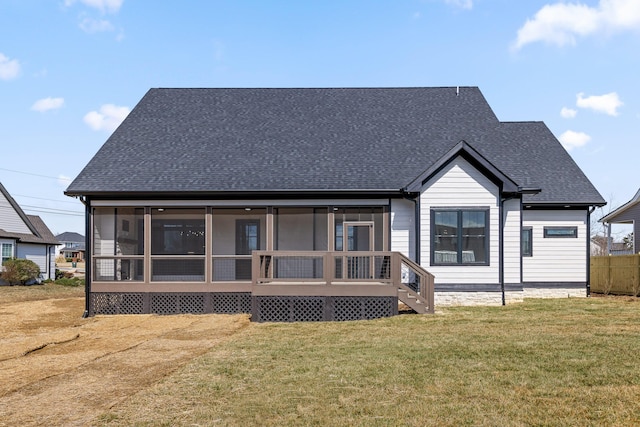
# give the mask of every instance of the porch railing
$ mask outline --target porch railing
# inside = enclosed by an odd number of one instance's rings
[[[338,251],[327,252],[321,251],[254,251],[252,263],[252,286],[293,284],[325,287],[335,285],[347,286],[376,285],[395,288],[398,292],[398,297],[406,304],[405,297],[410,300],[410,306],[420,312],[433,312],[434,288],[434,277],[416,263],[398,252],[380,251],[372,252]],[[415,300],[425,309],[415,307]]]

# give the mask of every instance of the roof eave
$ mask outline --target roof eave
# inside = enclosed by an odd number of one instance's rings
[[[296,196],[326,196],[330,195],[367,197],[374,196],[398,196],[404,194],[403,189],[392,188],[390,189],[287,189],[265,190],[219,190],[207,191],[203,190],[191,191],[146,191],[142,192],[138,191],[95,191],[87,190],[65,191],[64,194],[71,197],[112,198],[193,198],[211,197],[215,198],[266,197],[281,196],[286,195],[287,197]]]

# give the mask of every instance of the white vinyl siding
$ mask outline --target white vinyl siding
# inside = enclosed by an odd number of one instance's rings
[[[504,282],[507,284],[517,284],[521,283],[521,226],[520,199],[513,199],[505,201],[503,206],[504,218],[504,231],[503,235],[504,241]]]
[[[425,267],[436,276],[436,283],[477,284],[499,284],[499,188],[463,158],[458,157],[432,178],[423,187],[420,202],[421,265]],[[487,209],[489,213],[489,265],[483,266],[470,265],[430,266],[431,254],[431,208],[472,208]]]
[[[0,191],[0,228],[6,231],[15,233],[32,234],[32,232],[4,195]]]
[[[589,233],[586,225],[587,211],[565,210],[524,210],[523,215],[523,227],[532,227],[532,257],[523,257],[523,282],[586,282],[586,269],[587,257],[586,246]],[[544,238],[544,227],[559,227],[577,227],[578,238]]]
[[[415,203],[407,200],[391,200],[391,250],[400,252],[411,259],[415,261]]]

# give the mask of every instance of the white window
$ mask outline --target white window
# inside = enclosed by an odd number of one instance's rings
[[[13,258],[13,244],[9,243],[2,243],[1,246],[1,264],[10,259]]]

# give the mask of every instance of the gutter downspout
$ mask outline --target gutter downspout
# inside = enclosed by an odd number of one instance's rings
[[[590,292],[591,294],[590,287],[590,247],[591,241],[590,236],[588,239],[587,237],[586,250],[586,297],[591,297]],[[593,206],[588,210],[587,221],[587,229],[590,234],[591,227],[591,215],[597,207]],[[609,240],[607,238],[607,243]],[[609,243],[606,244],[609,245]]]
[[[506,305],[505,291],[504,276],[504,222],[504,203],[507,199],[501,197],[499,207],[499,280],[501,288],[502,307]]]
[[[82,316],[84,318],[89,317],[90,309],[90,285],[92,274],[91,263],[92,265],[92,253],[90,243],[90,234],[91,230],[90,221],[90,202],[86,199],[80,196],[79,199],[85,206],[85,310]]]

